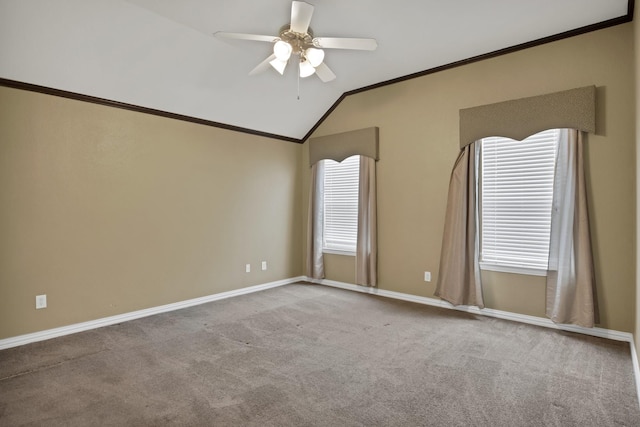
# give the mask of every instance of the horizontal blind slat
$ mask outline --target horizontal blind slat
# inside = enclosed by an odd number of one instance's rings
[[[522,141],[516,141],[501,137],[482,138],[481,147],[481,261],[503,265],[547,269],[548,250],[553,194],[553,182],[557,142],[559,134],[558,129],[551,129],[531,136]]]
[[[339,163],[332,160],[323,160],[325,173],[324,180],[324,210],[323,245],[324,249],[355,251],[357,235],[358,199],[359,167],[359,156],[352,156]]]

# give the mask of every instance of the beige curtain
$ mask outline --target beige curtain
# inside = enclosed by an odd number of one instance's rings
[[[311,166],[311,177],[307,226],[307,248],[306,271],[306,276],[316,279],[323,279],[325,276],[324,272],[323,247],[323,218],[324,214],[323,209],[324,179],[324,165],[323,161],[319,161]]]
[[[455,163],[450,180],[440,264],[438,280],[435,295],[455,305],[473,305],[484,309],[478,256],[479,250],[479,242],[477,230],[478,220],[477,197],[477,173],[478,141],[468,145],[462,149]]]
[[[549,265],[547,275],[547,289],[546,314],[553,322],[565,324],[574,324],[586,327],[592,327],[599,322],[595,291],[595,278],[592,254],[583,159],[583,133],[573,129],[563,129],[560,136],[554,181],[549,258]]]
[[[377,204],[376,199],[376,161],[372,158],[360,155],[359,178],[358,211],[358,226],[356,252],[356,284],[375,287],[377,284],[377,215],[376,208]]]

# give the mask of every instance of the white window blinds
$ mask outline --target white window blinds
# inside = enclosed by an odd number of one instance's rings
[[[480,204],[481,226],[481,266],[498,266],[542,270],[547,270],[548,259],[554,172],[559,130],[551,129],[531,136],[520,142],[501,137],[482,138],[481,147]]]
[[[332,160],[324,160],[324,206],[323,249],[339,251],[355,252],[356,248],[358,215],[359,160],[361,156],[352,156],[339,163]]]

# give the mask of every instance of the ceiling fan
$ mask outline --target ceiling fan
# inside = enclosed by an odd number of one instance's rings
[[[232,39],[267,42],[273,43],[273,53],[252,70],[248,75],[254,75],[267,70],[270,66],[282,75],[291,57],[295,55],[299,60],[299,77],[304,78],[315,74],[325,83],[333,80],[337,77],[324,62],[324,49],[376,50],[377,46],[376,40],[369,38],[349,38],[315,37],[309,26],[315,6],[302,1],[292,1],[291,22],[281,27],[278,36],[260,35],[219,31],[213,34],[218,37]]]

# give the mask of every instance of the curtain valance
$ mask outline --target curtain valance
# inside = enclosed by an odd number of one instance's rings
[[[336,134],[313,138],[309,139],[309,154],[310,166],[324,159],[331,159],[339,162],[353,155],[360,155],[379,160],[379,127],[371,127],[363,129]]]
[[[494,136],[501,136],[513,139],[520,140],[543,130],[555,128],[570,128],[592,133],[596,132],[596,119],[595,109],[596,89],[595,85],[542,95],[464,109],[460,109],[460,147],[462,148],[475,141],[485,137]]]

